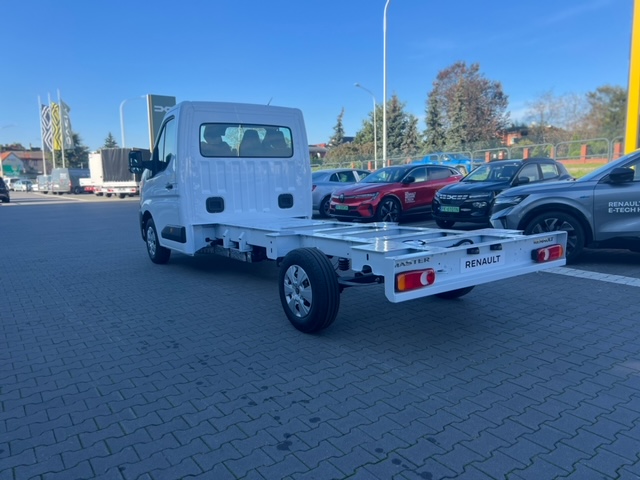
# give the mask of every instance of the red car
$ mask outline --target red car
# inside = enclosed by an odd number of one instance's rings
[[[380,169],[369,175],[356,184],[336,190],[332,195],[329,210],[329,214],[335,218],[347,220],[370,220],[392,222],[398,222],[402,216],[412,214],[427,214],[431,212],[431,207],[435,192],[446,185],[460,181],[464,176],[453,167],[429,165],[409,164],[410,165],[393,166]]]

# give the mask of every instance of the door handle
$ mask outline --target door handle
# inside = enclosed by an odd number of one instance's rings
[[[169,183],[168,182],[165,186],[165,189],[169,190],[173,189],[174,185],[175,184]]]

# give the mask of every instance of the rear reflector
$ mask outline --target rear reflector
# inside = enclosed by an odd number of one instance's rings
[[[542,263],[555,260],[560,259],[564,257],[564,249],[562,245],[557,244],[535,250],[532,251],[532,259],[538,263]]]
[[[401,292],[413,290],[431,285],[435,282],[435,271],[430,268],[428,269],[415,271],[405,272],[396,275],[396,291]]]

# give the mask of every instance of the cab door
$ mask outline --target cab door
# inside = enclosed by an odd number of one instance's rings
[[[612,237],[631,236],[640,236],[640,159],[637,158],[623,166],[634,169],[635,173],[632,181],[621,183],[614,183],[608,180],[608,176],[604,178],[596,185],[593,196],[594,206],[594,218],[595,240],[602,241]]]
[[[184,251],[186,246],[186,230],[182,220],[180,202],[181,192],[177,176],[179,159],[177,155],[177,121],[175,117],[170,117],[165,121],[160,130],[152,156],[153,167],[152,174],[144,180],[144,192],[143,207],[151,212],[154,221],[161,245],[179,251]]]

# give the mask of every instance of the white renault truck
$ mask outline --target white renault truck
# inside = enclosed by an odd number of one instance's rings
[[[565,264],[566,231],[525,236],[518,231],[490,229],[463,231],[411,227],[390,223],[367,224],[314,220],[312,216],[312,181],[307,139],[302,113],[298,109],[264,105],[211,102],[181,102],[168,111],[164,119],[150,160],[145,160],[140,152],[132,151],[128,160],[131,172],[142,174],[139,219],[141,231],[151,262],[166,264],[172,252],[188,255],[217,254],[246,262],[273,261],[279,268],[279,296],[286,315],[296,329],[309,333],[328,327],[337,316],[341,292],[345,287],[366,286],[383,289],[388,301],[400,302],[432,295],[447,299],[458,298],[470,292],[477,285]]]

